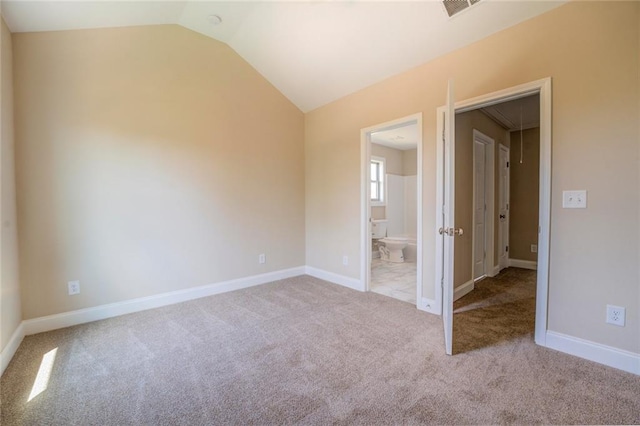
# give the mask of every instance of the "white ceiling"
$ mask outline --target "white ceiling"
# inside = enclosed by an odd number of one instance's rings
[[[417,124],[409,124],[398,127],[383,130],[374,132],[371,133],[371,142],[379,145],[383,145],[392,148],[402,150],[417,149],[418,136],[419,137]]]
[[[311,110],[389,77],[559,6],[567,1],[513,0],[484,0],[449,19],[441,2],[433,0],[421,1],[328,0],[308,1],[209,1],[185,0],[173,1],[151,0],[136,1],[118,0],[85,1],[81,0],[2,0],[2,13],[12,32],[25,32],[161,24],[178,24],[226,43],[248,62],[304,112]],[[223,19],[222,25],[212,26],[207,19],[214,13]]]
[[[486,114],[507,130],[511,131],[539,127],[540,123],[540,98],[538,94],[482,108],[481,111]]]

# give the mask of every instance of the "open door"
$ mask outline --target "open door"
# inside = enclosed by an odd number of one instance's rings
[[[454,286],[453,275],[454,237],[462,232],[454,228],[455,162],[455,113],[453,87],[453,81],[449,80],[447,92],[447,102],[441,118],[443,120],[442,144],[444,164],[441,168],[443,175],[441,180],[443,185],[442,225],[439,230],[442,247],[442,276],[441,280],[442,292],[442,315],[444,328],[445,346],[446,354],[452,355],[453,320],[453,300]]]
[[[453,354],[454,237],[462,234],[462,229],[455,228],[454,204],[455,186],[455,113],[453,82],[450,80],[447,91],[447,104],[437,109],[437,156],[436,227],[439,232],[436,236],[435,289],[436,300],[442,303],[433,307],[432,312],[442,315],[443,320],[446,354]],[[535,323],[535,341],[538,345],[547,346],[548,292],[551,195],[551,77],[539,80],[461,101],[457,102],[457,112],[460,113],[540,93],[540,172],[538,262]],[[508,219],[507,200],[501,213]],[[508,155],[505,151],[502,156],[503,168],[508,160]],[[503,192],[508,194],[508,181],[503,183]]]

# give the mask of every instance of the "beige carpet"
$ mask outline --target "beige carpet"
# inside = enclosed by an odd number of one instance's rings
[[[416,310],[412,305],[373,293],[362,294],[305,275],[241,291],[27,337],[1,379],[1,425],[73,425],[176,424],[203,425],[226,424],[506,424],[589,424],[640,423],[640,377],[536,346],[531,334],[498,329],[488,325],[490,338],[476,337],[488,344],[468,348],[453,357],[444,356],[441,319]],[[47,388],[27,403],[44,355],[58,348]],[[517,302],[517,296],[506,297],[506,305]],[[474,310],[470,303],[455,308]]]

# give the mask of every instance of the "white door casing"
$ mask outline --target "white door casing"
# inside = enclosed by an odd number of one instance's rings
[[[546,347],[547,339],[547,334],[549,294],[549,264],[551,203],[551,113],[552,83],[551,78],[546,78],[490,93],[455,103],[455,111],[460,113],[536,94],[540,94],[540,168],[538,262],[536,293],[535,340],[536,344]],[[437,154],[436,219],[438,226],[443,226],[442,214],[446,207],[443,202],[450,190],[449,184],[454,184],[453,180],[444,183],[443,173],[444,163],[448,162],[446,149],[454,150],[452,146],[443,146],[438,142],[437,147]],[[453,264],[453,257],[447,256],[446,249],[440,244],[443,238],[436,238],[436,262],[435,281],[436,298],[442,298],[443,315],[445,308],[444,292],[440,291],[443,272],[453,267],[444,263],[448,258]],[[438,118],[437,135],[437,140],[440,140],[442,129],[441,116],[451,109],[444,106],[437,109]],[[449,158],[454,159],[451,154]]]
[[[423,197],[422,193],[423,167],[423,134],[422,113],[417,113],[409,116],[361,129],[361,196],[360,243],[360,291],[370,291],[371,269],[371,201],[370,197],[371,187],[370,183],[371,137],[372,132],[396,128],[412,124],[416,124],[418,133],[417,148],[417,232],[416,287],[417,305],[419,309],[425,310],[423,295],[423,233],[422,229],[423,213]]]
[[[480,140],[474,138],[473,142],[474,146],[473,163],[473,229],[472,238],[473,254],[472,258],[473,268],[473,277],[474,281],[484,278],[487,274],[487,269],[485,264],[487,252],[487,231],[486,227],[487,219],[487,181],[486,177],[487,171],[487,146]]]

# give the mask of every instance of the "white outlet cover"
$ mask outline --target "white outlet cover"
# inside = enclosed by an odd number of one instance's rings
[[[80,292],[80,282],[78,281],[69,281],[68,284],[68,289],[69,295],[73,295],[81,293]]]
[[[615,306],[611,305],[607,305],[607,312],[606,321],[607,323],[619,326],[625,326],[625,308],[623,307]]]
[[[563,192],[563,199],[562,208],[587,208],[587,190],[567,190]]]

